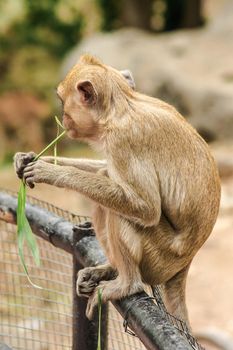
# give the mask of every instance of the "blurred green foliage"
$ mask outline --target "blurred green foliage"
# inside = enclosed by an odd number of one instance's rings
[[[60,79],[59,74],[61,62],[64,56],[82,37],[85,26],[85,17],[78,6],[74,6],[72,0],[9,0],[5,1],[0,0],[0,76],[1,80],[0,89],[0,134],[1,138],[0,157],[0,163],[12,162],[12,154],[18,149],[26,150],[31,149],[40,149],[42,145],[53,137],[54,122],[50,115],[57,109],[55,94],[55,89]],[[31,133],[26,129],[29,124]],[[18,132],[23,129],[27,130],[24,132]]]
[[[69,0],[10,0],[6,1],[0,0],[0,70],[1,82],[0,91],[15,89],[16,90],[30,91],[44,97],[57,82],[59,64],[66,53],[88,32],[88,28],[92,31],[100,29],[108,31],[124,26],[135,26],[143,29],[158,30],[158,31],[175,29],[187,24],[182,18],[188,18],[189,25],[193,20],[194,13],[194,26],[199,15],[201,0],[177,0],[174,5],[174,0],[124,0],[80,0],[76,2]],[[7,24],[2,25],[8,20]]]
[[[105,31],[110,31],[114,29],[120,25],[119,20],[120,15],[122,7],[122,1],[120,0],[119,1],[113,0],[96,0],[97,4],[99,7],[101,11],[102,16],[101,25],[101,29]]]
[[[131,26],[153,31],[168,31],[183,28],[191,28],[201,26],[203,23],[202,10],[202,0],[143,0],[95,0],[100,8],[102,15],[102,30],[109,31],[123,26]]]
[[[10,21],[4,30],[0,30],[0,74],[2,82],[0,91],[8,90],[12,89],[17,90],[30,91],[36,93],[41,96],[45,96],[57,82],[58,68],[60,62],[64,55],[81,39],[84,26],[84,18],[77,8],[61,0],[43,0],[39,1],[29,0],[21,0],[22,11],[21,16],[15,18]],[[0,0],[0,12],[4,10],[5,3]],[[9,11],[10,9],[5,8],[5,12]]]
[[[61,4],[61,0],[44,0],[38,1],[28,0],[24,0],[25,13],[24,18],[14,21],[5,33],[0,35],[1,44],[3,49],[8,50],[19,48],[26,45],[34,45],[45,48],[49,52],[54,55],[63,56],[73,45],[77,43],[81,36],[84,23],[83,17],[74,6],[71,8],[72,14],[72,18],[67,19],[59,15],[59,7]]]

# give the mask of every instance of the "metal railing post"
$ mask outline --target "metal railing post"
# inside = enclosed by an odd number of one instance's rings
[[[87,304],[87,298],[82,298],[77,296],[76,289],[77,272],[84,267],[77,261],[74,253],[73,255],[73,339],[72,350],[97,350],[98,334],[98,311],[96,310],[93,320],[89,321],[85,315],[85,312]],[[108,317],[107,312],[107,305],[103,303],[102,307],[101,328],[101,350],[107,350],[107,331],[108,327],[107,320]],[[74,247],[79,240],[83,237],[92,234],[93,231],[84,224],[79,226],[75,227],[73,238]]]

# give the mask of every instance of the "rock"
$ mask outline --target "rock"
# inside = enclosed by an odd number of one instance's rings
[[[233,28],[233,22],[232,18],[233,8],[233,1],[231,0],[227,0],[229,1],[224,1],[226,2],[220,13],[220,15],[215,18],[213,22],[209,25],[209,30],[217,35],[220,34],[220,35],[224,34],[224,35],[229,37],[230,40],[232,40]]]
[[[233,46],[233,22],[231,17],[233,5],[233,1],[229,0],[221,12],[208,26],[200,30],[187,30],[161,34],[152,34],[135,29],[122,29],[112,33],[98,33],[83,40],[67,57],[63,65],[62,72],[63,76],[78,59],[81,54],[88,53],[96,55],[106,63],[120,69],[130,68],[134,76],[138,90],[146,94],[161,98],[172,104],[194,125],[207,141],[212,141],[218,139],[231,138],[233,133],[233,70],[232,66]]]

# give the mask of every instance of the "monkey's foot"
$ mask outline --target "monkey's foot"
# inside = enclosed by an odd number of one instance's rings
[[[98,286],[95,289],[93,293],[89,298],[86,310],[86,315],[88,319],[92,319],[95,308],[98,304],[98,290],[101,290],[102,300],[103,303],[108,302],[106,301],[120,299],[129,295],[137,293],[143,290],[143,285],[142,283],[137,281],[129,283],[131,284],[129,285],[125,285],[122,280],[118,277],[114,280],[108,281],[104,281],[100,282]]]
[[[88,297],[93,293],[95,289],[98,285],[100,281],[104,280],[108,280],[116,277],[116,271],[109,265],[108,264],[104,265],[95,267],[87,267],[79,271],[77,277],[77,281],[76,288],[78,296],[83,296]]]

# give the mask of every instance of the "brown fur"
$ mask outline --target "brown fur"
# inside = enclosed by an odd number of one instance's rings
[[[104,65],[93,57],[84,56],[59,85],[58,94],[63,103],[64,113],[64,124],[70,137],[86,141],[94,147],[103,152],[106,161],[58,159],[58,165],[51,164],[53,158],[47,157],[23,167],[23,175],[29,186],[40,181],[60,187],[71,188],[91,199],[95,204],[95,211],[93,221],[97,236],[105,251],[113,271],[117,270],[117,274],[109,274],[109,264],[106,270],[106,275],[94,268],[89,284],[93,286],[93,276],[103,290],[103,300],[116,299],[142,290],[144,282],[151,285],[163,284],[169,311],[188,322],[185,300],[185,282],[189,266],[194,256],[210,234],[212,230],[218,214],[220,197],[220,183],[216,166],[206,143],[175,109],[163,101],[135,92],[117,70]],[[93,291],[89,299],[87,314],[90,318],[97,301],[97,288],[93,287]],[[78,294],[83,294],[86,273],[85,269],[79,272],[77,287]],[[22,154],[15,157],[16,169],[22,168]],[[90,296],[90,285],[86,294]]]

